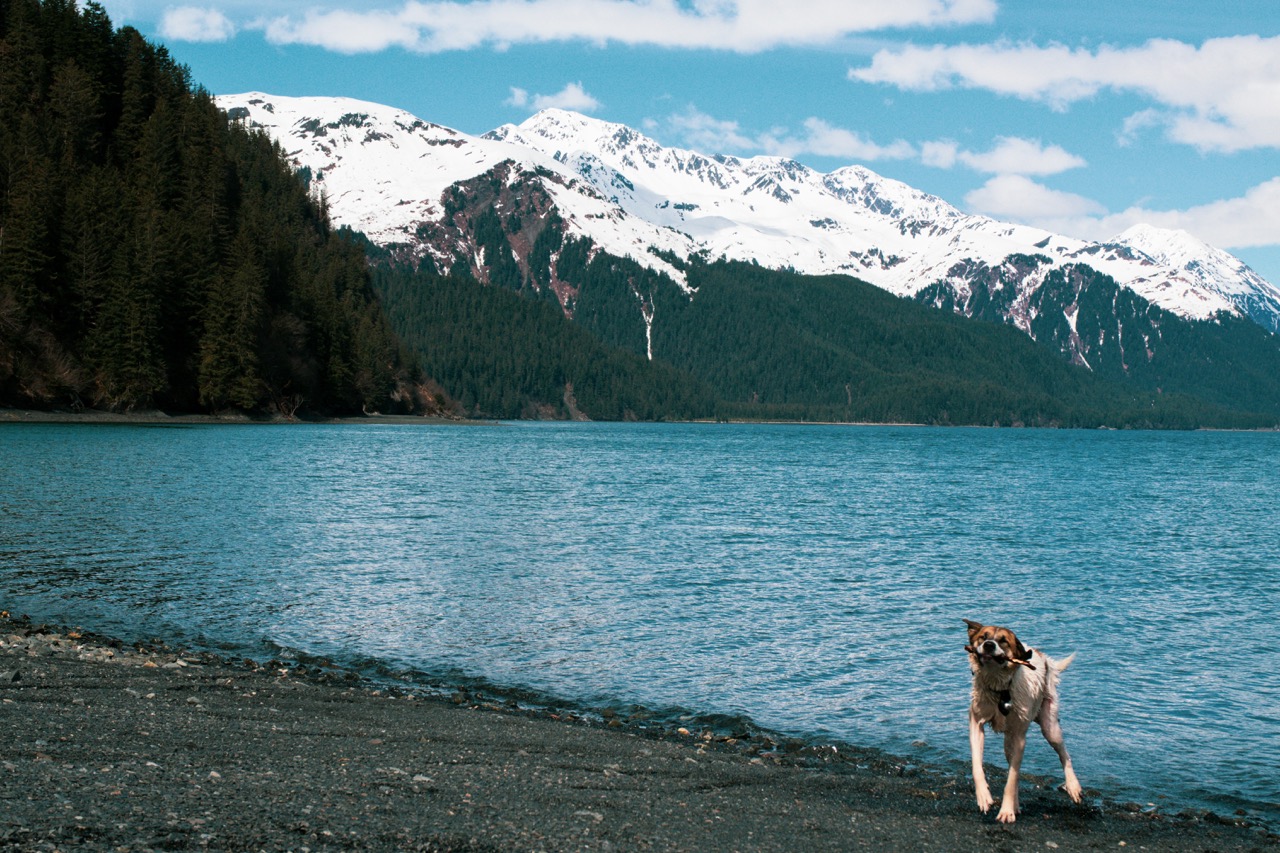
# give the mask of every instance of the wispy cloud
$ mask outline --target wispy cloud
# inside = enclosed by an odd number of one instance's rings
[[[1230,152],[1253,148],[1280,147],[1280,38],[1251,35],[1208,40],[1199,46],[1171,40],[1152,40],[1141,46],[1127,48],[1101,47],[1095,50],[1017,43],[921,47],[909,46],[877,52],[868,66],[849,71],[852,80],[892,85],[910,91],[939,91],[958,88],[977,89],[1045,103],[1057,110],[1106,90],[1137,93],[1154,101],[1161,109],[1143,111],[1127,121],[1122,140],[1144,126],[1163,125],[1169,138],[1204,151]]]
[[[1046,222],[1103,215],[1107,212],[1104,206],[1083,196],[1046,187],[1023,175],[1006,174],[993,177],[982,186],[968,193],[964,201],[970,210],[997,218],[1040,225]]]
[[[1136,206],[1103,218],[1097,224],[1096,233],[1115,234],[1134,224],[1145,222],[1160,227],[1185,230],[1216,246],[1231,249],[1249,248],[1278,245],[1280,232],[1280,176],[1250,188],[1242,196],[1219,200],[1181,210],[1152,210]]]
[[[1086,160],[1056,145],[1045,146],[1041,141],[1015,137],[997,137],[994,147],[990,151],[980,153],[956,149],[952,152],[956,161],[978,172],[1000,175],[1051,175],[1086,166]],[[945,149],[947,142],[933,143]],[[946,159],[944,154],[934,153],[940,159]]]
[[[683,145],[707,153],[763,154],[793,158],[808,154],[859,161],[914,158],[916,151],[910,143],[900,140],[885,144],[876,143],[858,132],[836,127],[819,118],[811,117],[805,121],[801,130],[796,133],[782,127],[755,134],[743,130],[737,121],[718,119],[691,106],[683,112],[671,115],[661,122],[649,122],[650,126],[663,129],[680,140]]]
[[[683,112],[671,115],[661,122],[651,121],[648,126],[654,131],[665,130],[690,148],[711,153],[758,153],[786,157],[812,155],[858,162],[893,160],[918,160],[926,165],[946,169],[961,165],[982,173],[1000,175],[1050,175],[1085,166],[1087,161],[1058,146],[1018,137],[996,137],[992,149],[982,152],[967,151],[951,140],[924,141],[916,144],[900,139],[885,143],[875,141],[862,132],[834,126],[818,117],[807,118],[799,130],[775,128],[765,132],[746,132],[737,121],[718,119],[691,106]]]
[[[185,6],[166,9],[159,23],[159,34],[166,39],[177,41],[200,42],[220,42],[227,41],[235,35],[236,28],[228,17],[222,12],[216,9]]]
[[[691,106],[683,112],[670,115],[662,122],[647,122],[654,129],[665,127],[686,146],[702,152],[711,153],[755,153],[762,150],[758,140],[744,133],[737,121],[717,119]]]
[[[1052,189],[1023,176],[1004,175],[995,177],[965,197],[966,206],[973,211],[1001,219],[1016,221],[1085,239],[1102,240],[1115,236],[1135,224],[1145,223],[1164,228],[1184,230],[1213,245],[1228,249],[1238,249],[1274,246],[1280,233],[1280,176],[1253,187],[1240,196],[1181,209],[1158,210],[1136,205],[1114,214],[1098,202],[1079,195]]]
[[[585,91],[580,81],[568,84],[560,91],[553,94],[530,94],[527,90],[516,87],[510,87],[510,97],[504,102],[508,105],[523,108],[530,107],[536,111],[552,108],[588,113],[599,109],[601,105],[597,99]]]
[[[379,51],[393,46],[426,53],[488,46],[501,49],[514,44],[577,41],[754,52],[784,46],[831,44],[849,35],[899,27],[933,27],[993,21],[997,8],[996,0],[816,0],[781,10],[776,0],[477,0],[472,2],[413,0],[396,9],[313,8],[300,15],[277,16],[265,25],[268,40],[281,44],[303,43],[346,53]]]
[[[760,139],[761,148],[767,153],[779,156],[796,157],[807,154],[861,161],[871,161],[892,159],[903,160],[916,157],[916,150],[911,144],[903,140],[897,140],[885,145],[878,144],[859,132],[835,127],[818,118],[809,118],[804,123],[804,131],[798,134],[765,134]]]

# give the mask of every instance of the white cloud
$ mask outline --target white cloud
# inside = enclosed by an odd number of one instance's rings
[[[849,77],[857,81],[888,84],[913,91],[938,91],[956,88],[981,89],[1004,95],[1044,102],[1062,111],[1073,102],[1109,90],[1139,93],[1163,107],[1159,112],[1142,111],[1125,133],[1153,123],[1163,124],[1170,139],[1207,151],[1229,152],[1260,147],[1280,147],[1280,36],[1268,38],[1251,35],[1207,40],[1200,47],[1172,40],[1152,40],[1139,47],[1088,49],[1008,43],[925,47],[911,46],[877,52],[868,67],[850,70]]]
[[[751,135],[744,133],[737,121],[716,119],[690,106],[685,112],[669,116],[664,124],[690,148],[709,153],[762,153],[774,156],[792,158],[806,154],[860,161],[913,158],[917,153],[912,145],[901,139],[884,146],[874,142],[857,132],[835,127],[816,117],[806,119],[801,133],[792,133],[784,129],[774,129],[768,132]]]
[[[1135,206],[1118,213],[1079,223],[1082,229],[1089,229],[1087,235],[1099,240],[1114,235],[1135,224],[1145,223],[1164,228],[1184,230],[1215,246],[1228,249],[1251,248],[1280,245],[1280,176],[1251,188],[1240,197],[1215,201],[1181,210],[1153,210]]]
[[[1056,145],[1044,146],[1041,141],[1015,137],[997,137],[994,147],[989,151],[980,153],[961,149],[953,140],[937,140],[920,143],[920,160],[924,165],[945,169],[951,169],[958,163],[980,172],[999,175],[1050,175],[1087,165],[1086,161]]]
[[[531,95],[527,90],[517,87],[510,87],[510,96],[503,102],[507,105],[522,108],[531,107],[536,111],[553,108],[583,112],[593,112],[601,106],[600,102],[584,90],[581,82],[567,84],[560,92],[548,95],[544,94]]]
[[[1043,226],[1044,222],[1106,214],[1106,207],[1083,196],[1046,187],[1022,175],[996,175],[981,187],[968,193],[964,200],[970,210],[996,218]]]
[[[976,171],[992,174],[1051,175],[1086,165],[1084,160],[1056,145],[1044,147],[1040,141],[1014,137],[998,137],[994,149],[984,153],[961,151],[956,154],[958,160]]]
[[[229,40],[235,33],[235,27],[225,14],[216,9],[186,6],[182,7],[171,7],[164,12],[159,25],[159,33],[165,39],[177,41],[202,42],[221,42]]]
[[[535,110],[540,110],[552,108],[584,112],[591,112],[597,110],[601,105],[599,101],[584,90],[581,82],[567,84],[560,92],[548,95],[538,94],[533,97],[532,104]]]
[[[1136,206],[1112,214],[1100,203],[1079,195],[1051,189],[1022,176],[1003,175],[994,177],[981,187],[967,194],[964,201],[970,210],[997,218],[1019,222],[1084,239],[1103,240],[1113,237],[1134,225],[1144,223],[1163,228],[1184,230],[1215,246],[1226,249],[1242,249],[1280,245],[1280,176],[1251,188],[1240,197],[1218,200],[1180,210],[1159,210]]]
[[[323,11],[309,10],[300,22],[286,17],[277,18],[265,24],[265,34],[268,41],[277,44],[301,44],[319,46],[336,52],[350,54],[381,51],[393,47],[416,49],[421,35],[418,28],[404,19],[403,14],[380,10],[360,11],[356,12],[341,10]]]
[[[501,48],[514,44],[571,41],[653,45],[676,48],[705,48],[752,52],[781,46],[831,44],[851,34],[898,27],[937,26],[990,22],[996,14],[996,0],[819,0],[814,0],[782,10],[774,0],[563,0],[411,0],[396,10],[311,9],[300,17],[280,16],[266,25],[267,38],[274,43],[304,43],[346,53],[376,51],[395,46],[422,52],[470,49],[486,45]]]
[[[925,141],[920,146],[921,162],[925,165],[945,169],[951,169],[958,160],[960,152],[957,143],[949,140]]]
[[[897,140],[887,145],[880,145],[868,139],[860,133],[835,127],[818,118],[809,118],[804,123],[804,133],[798,136],[766,134],[760,138],[761,147],[767,153],[778,156],[795,157],[805,154],[862,161],[870,161],[890,159],[910,159],[916,156],[915,148],[904,140]]]
[[[666,120],[666,124],[684,144],[696,150],[709,153],[752,152],[761,150],[760,140],[744,135],[737,121],[717,119],[690,106],[685,112],[671,115]]]

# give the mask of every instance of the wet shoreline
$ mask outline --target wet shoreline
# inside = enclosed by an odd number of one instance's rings
[[[1242,818],[1192,811],[1166,817],[1096,799],[1078,807],[1048,784],[1023,786],[1023,816],[1010,828],[975,809],[969,779],[946,770],[916,766],[869,749],[851,754],[757,732],[716,731],[695,718],[677,728],[638,715],[534,707],[492,691],[419,691],[314,662],[248,661],[7,619],[0,619],[0,720],[6,733],[0,791],[0,849],[63,849],[684,850],[901,849],[1093,849],[1111,847],[1183,850],[1279,849],[1280,838]]]

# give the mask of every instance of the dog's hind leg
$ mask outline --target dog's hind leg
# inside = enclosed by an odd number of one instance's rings
[[[1082,794],[1081,786],[1074,772],[1071,760],[1065,746],[1063,734],[1059,723],[1056,708],[1047,703],[1042,709],[1038,720],[1044,737],[1059,756],[1063,768],[1065,779],[1063,789],[1073,801],[1077,803],[1081,802]]]

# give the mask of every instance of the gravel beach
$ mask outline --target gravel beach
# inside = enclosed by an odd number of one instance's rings
[[[916,768],[875,752],[856,755],[760,737],[740,739],[698,730],[643,730],[629,721],[531,709],[460,693],[451,697],[409,693],[321,666],[233,661],[154,644],[129,644],[82,632],[0,617],[0,849],[31,850],[801,850],[1277,850],[1280,839],[1241,818],[1196,812],[1160,816],[1093,797],[1090,805],[1074,806],[1049,783],[1024,785],[1023,814],[1012,828],[976,811],[968,779],[944,771]],[[996,790],[1003,771],[990,770]]]

